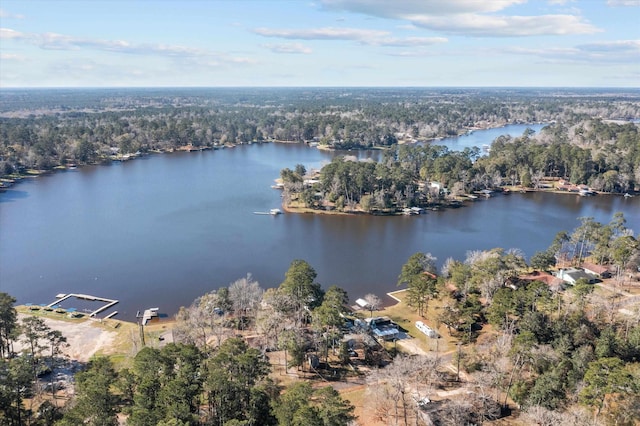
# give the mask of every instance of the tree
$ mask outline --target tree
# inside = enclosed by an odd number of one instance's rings
[[[28,422],[28,413],[23,406],[23,402],[28,396],[32,396],[32,389],[33,379],[31,362],[28,358],[23,356],[0,362],[0,424],[6,424],[10,426],[21,426]]]
[[[576,281],[571,289],[575,296],[578,302],[578,305],[582,307],[586,304],[586,300],[589,295],[594,292],[594,285],[589,283],[585,278],[581,278]]]
[[[128,423],[135,426],[147,426],[156,425],[163,417],[162,408],[159,398],[160,392],[162,385],[161,376],[164,366],[159,350],[148,347],[144,347],[134,358],[133,371],[136,377],[136,382],[134,398],[134,404],[132,408]]]
[[[330,387],[325,387],[314,391],[309,382],[296,382],[287,389],[274,404],[274,412],[279,426],[347,426],[354,418],[353,413],[354,407],[343,400],[337,391]]]
[[[369,377],[370,382],[369,389],[376,394],[375,400],[376,405],[375,410],[385,415],[383,420],[390,421],[393,417],[396,425],[400,419],[404,419],[404,425],[408,424],[408,418],[412,407],[416,409],[416,404],[420,399],[427,397],[440,379],[438,369],[440,360],[436,357],[398,355],[391,364],[377,371]]]
[[[75,406],[65,414],[62,424],[67,425],[88,424],[94,426],[114,426],[119,425],[116,416],[117,398],[112,392],[111,388],[115,384],[117,375],[109,359],[104,357],[99,357],[90,361],[87,370],[76,375],[76,397]]]
[[[48,362],[48,366],[54,371],[61,363],[62,348],[68,346],[66,336],[65,338],[60,330],[50,330],[46,333],[45,337],[50,349]],[[55,394],[56,388],[54,382],[54,374],[50,374],[50,384],[52,396],[55,402]]]
[[[617,268],[617,277],[619,281],[622,278],[623,274],[630,259],[634,257],[640,250],[640,243],[631,235],[625,235],[615,239],[612,244],[612,260],[614,261]]]
[[[306,174],[306,170],[305,166],[301,164],[297,164],[295,167],[295,172],[300,178],[304,178],[304,177]]]
[[[437,269],[435,265],[435,258],[429,253],[416,253],[409,258],[407,262],[403,266],[398,279],[398,285],[407,285],[408,295],[407,303],[411,306],[417,308],[420,316],[424,316],[427,308],[429,299],[437,293],[437,281],[435,273]]]
[[[186,424],[193,424],[197,421],[199,396],[202,392],[202,380],[201,363],[203,355],[195,345],[169,344],[161,349],[161,355],[164,361],[164,367],[162,371],[162,387],[158,396],[164,412],[163,420],[168,421],[174,420]]]
[[[216,346],[222,342],[224,336],[227,332],[226,326],[226,315],[232,308],[232,303],[229,297],[229,288],[223,287],[215,291],[213,291],[198,298],[187,308],[181,307],[176,316],[176,326],[173,331],[176,342],[188,344],[194,344],[202,348],[206,351],[210,333],[216,336]]]
[[[538,251],[531,257],[530,262],[531,267],[537,270],[546,270],[550,267],[555,265],[556,261],[554,254],[549,250],[542,251]]]
[[[344,400],[336,390],[330,386],[326,386],[315,391],[313,401],[317,404],[318,410],[318,415],[322,421],[323,426],[345,426],[350,424],[356,418],[353,414],[355,407]]]
[[[311,309],[318,306],[322,303],[323,292],[319,284],[314,281],[318,273],[304,260],[294,260],[285,274],[285,280],[280,284],[279,288],[283,293],[291,295],[296,303],[299,314],[299,320],[302,320],[303,310],[308,308]]]
[[[305,423],[300,423],[301,420],[305,419],[309,425],[323,425],[316,410],[310,407],[309,401],[313,392],[310,384],[306,382],[298,382],[290,386],[274,405],[274,412],[279,426],[301,426]]]
[[[605,404],[607,395],[622,400],[628,395],[633,395],[639,391],[637,383],[633,377],[625,368],[623,361],[618,358],[612,358],[603,358],[589,363],[587,370],[584,377],[584,386],[579,395],[580,402],[586,405],[596,408],[596,416],[598,416]]]
[[[229,286],[229,298],[233,306],[233,310],[238,318],[238,327],[243,328],[246,317],[253,317],[262,299],[263,291],[258,282],[253,280],[251,274],[249,274],[245,277],[236,281]]]
[[[377,295],[370,293],[364,296],[363,300],[367,303],[367,307],[370,311],[370,317],[372,317],[373,310],[374,311],[375,311],[379,310],[382,304],[382,301]]]
[[[267,408],[270,398],[263,385],[270,369],[269,363],[257,349],[248,347],[244,340],[237,338],[231,338],[224,342],[206,363],[206,375],[204,387],[209,413],[208,417],[211,424],[224,425],[231,420],[245,421],[250,425],[262,424],[267,425],[273,424]],[[264,414],[263,418],[257,417]]]
[[[0,359],[4,359],[5,357],[9,356],[12,351],[12,341],[16,339],[18,330],[17,313],[14,307],[13,307],[17,300],[5,292],[0,292]]]

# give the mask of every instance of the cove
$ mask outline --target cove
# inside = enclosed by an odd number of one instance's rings
[[[252,214],[280,206],[280,192],[270,188],[281,169],[301,163],[311,169],[331,160],[333,154],[296,144],[256,144],[216,151],[152,155],[124,163],[88,167],[27,180],[0,194],[0,290],[16,297],[19,303],[50,303],[58,293],[86,293],[120,300],[117,318],[132,320],[138,310],[156,306],[170,315],[203,293],[225,286],[251,272],[264,288],[280,285],[292,259],[304,259],[319,272],[317,280],[326,288],[334,283],[346,289],[353,300],[370,292],[381,296],[394,289],[401,267],[414,252],[431,252],[441,265],[448,257],[463,259],[467,251],[497,247],[522,249],[527,257],[548,246],[558,231],[576,228],[580,216],[590,216],[606,224],[617,210],[624,213],[630,229],[640,230],[640,197],[558,195],[541,193],[515,194],[477,201],[459,208],[410,217],[341,216],[285,214],[274,217]],[[487,132],[486,144],[511,128],[473,132],[476,138]],[[521,135],[524,127],[513,134]]]

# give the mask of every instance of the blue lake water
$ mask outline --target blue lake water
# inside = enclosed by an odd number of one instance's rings
[[[498,196],[459,208],[410,217],[339,216],[286,214],[274,217],[252,214],[280,206],[280,192],[270,188],[282,167],[294,167],[298,162],[312,168],[330,160],[334,154],[296,144],[255,144],[217,151],[153,155],[123,163],[89,167],[26,180],[0,195],[0,291],[11,293],[21,303],[51,303],[57,293],[77,292],[118,299],[118,318],[132,319],[137,311],[154,306],[170,315],[200,295],[251,273],[265,288],[280,285],[292,259],[304,259],[319,272],[317,280],[325,287],[334,284],[344,287],[354,299],[371,292],[381,296],[396,288],[397,275],[409,256],[419,251],[433,253],[441,264],[448,257],[463,259],[468,250],[520,247],[528,257],[549,245],[558,231],[575,229],[578,217],[590,216],[606,224],[616,211],[623,211],[631,229],[640,230],[640,197],[556,195],[539,193]],[[527,126],[473,132],[478,144],[487,144],[503,132],[520,136]],[[460,139],[437,142],[461,143]]]

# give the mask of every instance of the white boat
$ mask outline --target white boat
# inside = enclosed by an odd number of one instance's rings
[[[269,213],[272,215],[278,215],[282,213],[282,211],[281,210],[277,208],[272,208],[274,209],[271,209]]]

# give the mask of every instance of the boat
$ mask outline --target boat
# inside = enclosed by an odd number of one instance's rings
[[[281,210],[277,208],[272,208],[274,209],[271,209],[267,212],[261,211],[257,211],[253,212],[254,214],[259,215],[273,215],[273,216],[277,215],[282,214],[282,211]]]
[[[634,196],[628,193],[625,193],[624,196],[624,198],[630,198]]]

